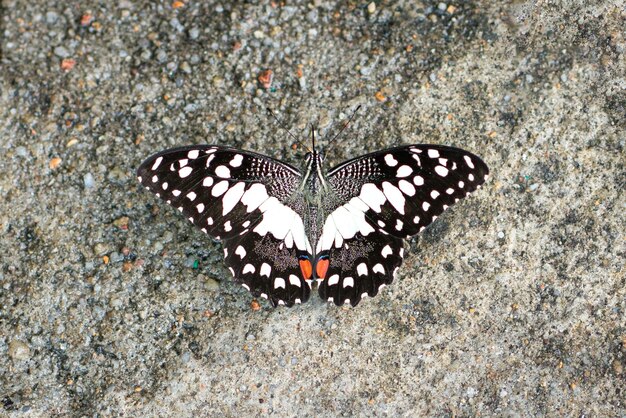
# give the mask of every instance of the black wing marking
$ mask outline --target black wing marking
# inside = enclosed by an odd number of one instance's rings
[[[324,298],[332,297],[335,303],[341,304],[348,300],[354,305],[360,300],[354,290],[362,285],[345,286],[345,277],[351,277],[355,282],[362,276],[369,283],[374,267],[379,263],[387,276],[384,281],[381,275],[376,282],[383,284],[391,282],[394,270],[400,265],[402,256],[402,239],[415,235],[436,219],[443,211],[478,188],[488,178],[488,169],[485,163],[477,156],[461,149],[436,145],[410,145],[380,151],[355,158],[339,165],[329,171],[328,182],[340,201],[347,202],[335,209],[326,220],[316,248],[316,254],[328,254],[330,259],[327,281],[320,286],[320,296]],[[346,260],[346,254],[356,243],[362,253],[360,260],[366,260],[368,275],[360,275],[356,270],[362,261],[350,263],[343,261],[335,263],[335,259]],[[333,273],[339,275],[336,280],[329,280]],[[389,256],[383,257],[383,251]]]
[[[232,148],[205,145],[177,148],[158,153],[147,159],[138,169],[137,176],[142,185],[181,212],[199,229],[214,238],[224,240],[226,263],[236,280],[241,282],[256,295],[265,295],[274,304],[290,304],[308,299],[308,290],[299,293],[293,288],[295,281],[291,276],[300,274],[297,264],[297,253],[310,254],[311,248],[305,233],[302,218],[286,203],[296,198],[294,194],[301,180],[300,172],[291,166],[266,156]],[[272,292],[270,285],[281,284],[276,273],[285,275],[285,287],[279,286]],[[278,259],[282,260],[286,254],[293,254],[293,262],[277,264]],[[266,242],[275,242],[274,251],[267,250]],[[244,268],[248,265],[254,266],[254,272]],[[272,266],[269,273],[263,263]]]

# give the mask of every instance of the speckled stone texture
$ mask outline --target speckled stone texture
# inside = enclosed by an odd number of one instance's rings
[[[619,0],[410,2],[270,2],[262,5],[186,1],[98,1],[4,0],[0,12],[0,415],[33,416],[386,416],[624,416],[626,412],[625,146],[626,136],[626,7]],[[242,147],[297,163],[302,153],[292,149],[293,140],[264,112],[268,105],[298,137],[307,140],[307,123],[317,124],[322,137],[331,137],[359,103],[362,108],[329,157],[331,164],[359,154],[405,143],[432,143],[458,146],[483,156],[493,173],[484,188],[446,213],[407,247],[407,257],[395,283],[355,308],[337,308],[318,299],[292,309],[255,308],[248,292],[233,283],[222,262],[221,248],[136,184],[134,169],[151,153],[177,145],[211,143]]]

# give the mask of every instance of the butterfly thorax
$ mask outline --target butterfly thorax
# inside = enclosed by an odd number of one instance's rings
[[[323,168],[323,155],[315,150],[313,152],[307,153],[305,157],[306,165],[302,182],[301,187],[306,194],[317,195],[322,189],[326,189],[327,187],[324,175],[322,170]]]
[[[323,155],[315,150],[305,156],[306,165],[300,188],[303,196],[306,209],[303,218],[305,229],[310,236],[311,242],[314,247],[321,233],[324,220],[327,215],[325,208],[327,206],[325,201],[328,197],[328,189],[323,170]]]

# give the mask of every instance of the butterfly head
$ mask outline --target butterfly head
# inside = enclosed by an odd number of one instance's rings
[[[318,150],[315,145],[315,132],[313,127],[311,127],[311,134],[312,146],[310,151],[305,154],[306,169],[305,172],[304,181],[308,186],[309,190],[316,191],[319,186],[325,187],[325,182],[322,167],[323,167],[324,155],[323,150]]]
[[[307,164],[307,166],[320,167],[324,159],[324,153],[323,149],[317,149],[316,144],[315,130],[312,124],[311,127],[311,147],[304,157]]]
[[[308,173],[309,172],[314,173],[318,171],[323,165],[324,159],[324,155],[323,151],[318,150],[314,148],[311,152],[307,152],[304,157]]]

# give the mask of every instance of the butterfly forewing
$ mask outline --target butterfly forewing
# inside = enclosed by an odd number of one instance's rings
[[[466,151],[450,147],[431,145],[409,145],[385,150],[365,155],[343,163],[329,171],[328,181],[339,202],[345,202],[332,211],[326,220],[316,251],[329,253],[330,265],[326,280],[319,288],[321,298],[331,298],[338,305],[348,302],[355,306],[363,294],[375,295],[380,286],[391,282],[402,258],[402,239],[415,235],[436,219],[443,211],[478,188],[487,178],[488,168],[480,158]],[[359,257],[349,255],[359,251]]]
[[[304,302],[309,296],[308,286],[301,279],[297,259],[298,254],[310,254],[311,248],[305,232],[302,218],[292,207],[301,207],[296,191],[302,179],[298,170],[277,160],[258,154],[225,147],[213,146],[191,146],[164,151],[149,158],[139,167],[137,174],[140,182],[148,189],[177,209],[199,229],[217,239],[223,239],[226,264],[236,279],[257,296],[265,296],[274,304],[291,305],[296,302]]]

